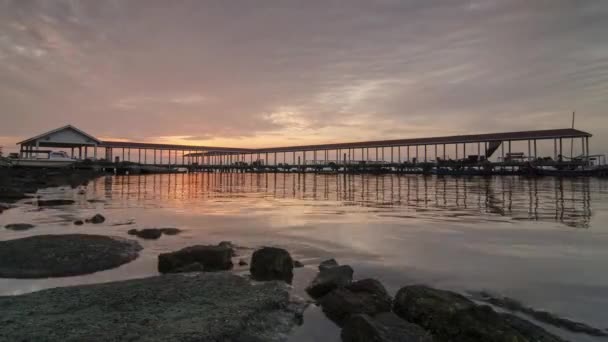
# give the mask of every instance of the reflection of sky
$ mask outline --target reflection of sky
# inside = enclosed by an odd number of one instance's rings
[[[315,273],[317,262],[329,256],[354,266],[356,278],[377,277],[392,291],[406,284],[422,282],[444,288],[460,290],[487,290],[511,296],[530,305],[598,326],[608,326],[604,312],[608,297],[608,277],[604,271],[608,253],[605,221],[608,210],[608,182],[598,179],[578,179],[495,177],[454,177],[330,175],[264,174],[222,174],[218,173],[104,177],[90,183],[86,196],[69,189],[50,189],[40,192],[43,197],[74,198],[77,202],[75,206],[38,211],[27,205],[0,214],[0,225],[17,222],[32,222],[38,227],[26,232],[0,231],[0,240],[39,234],[80,233],[111,235],[128,238],[127,229],[151,227],[179,227],[185,232],[153,241],[139,240],[144,248],[138,260],[116,269],[79,277],[33,280],[0,279],[0,294],[15,294],[49,287],[141,277],[156,274],[157,254],[196,244],[214,244],[226,239],[243,246],[279,245],[286,248],[307,267],[296,270],[295,292],[299,293]],[[91,216],[101,212],[108,220],[102,225],[74,226],[72,220]],[[252,249],[239,250],[240,258],[249,259]],[[134,225],[113,226],[131,219],[135,221]],[[576,335],[575,341],[596,341]],[[90,203],[91,198],[104,201]],[[246,273],[246,267],[236,269]]]
[[[373,213],[376,217],[409,218],[462,222],[495,221],[556,221],[572,227],[587,228],[591,226],[591,194],[604,195],[603,182],[593,179],[530,178],[502,177],[487,178],[400,176],[285,174],[250,174],[217,174],[159,175],[106,178],[93,184],[101,196],[110,197],[116,205],[132,207],[164,206],[178,210],[209,210],[218,214],[240,213],[243,209],[242,204],[255,207],[257,213],[280,210],[285,213],[282,224],[302,217],[298,214],[304,209],[308,218],[313,216],[319,220],[328,219],[328,214],[342,215],[361,211]]]
[[[379,1],[351,0],[346,7],[339,1],[272,2],[260,1],[223,2],[187,1],[174,4],[161,0],[107,1],[32,1],[6,0],[0,2],[0,132],[0,144],[12,150],[19,139],[70,123],[102,138],[198,144],[264,146],[411,137],[563,127],[570,127],[570,112],[577,110],[577,127],[595,133],[597,142],[591,145],[593,152],[604,152],[608,130],[605,117],[608,49],[603,43],[608,25],[608,4],[604,1],[446,1],[428,0],[406,1]]]

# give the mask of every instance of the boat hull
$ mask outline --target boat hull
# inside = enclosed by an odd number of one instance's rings
[[[22,167],[41,168],[62,168],[69,167],[76,162],[72,160],[33,160],[21,159],[17,159],[12,161],[12,166]]]

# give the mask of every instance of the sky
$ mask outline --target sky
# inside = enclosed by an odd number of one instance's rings
[[[243,147],[261,147],[571,127],[572,110],[576,110],[576,128],[593,133],[591,152],[608,152],[608,38],[608,1],[546,0],[427,0],[261,1],[147,0],[63,1],[0,0],[0,144],[11,150],[18,141],[69,123],[101,139]]]

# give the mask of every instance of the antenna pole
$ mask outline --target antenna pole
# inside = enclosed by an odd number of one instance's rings
[[[571,138],[571,150],[570,157],[572,161],[573,155],[573,142],[574,138]],[[575,117],[575,111],[573,111],[572,116],[572,129],[574,129]]]

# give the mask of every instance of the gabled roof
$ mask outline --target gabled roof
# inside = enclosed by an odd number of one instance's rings
[[[68,125],[49,131],[39,135],[17,143],[17,145],[21,145],[26,144],[30,142],[35,141],[44,137],[61,131],[70,129],[82,135],[98,144],[101,144],[101,141],[89,134],[73,126],[68,124]]]

